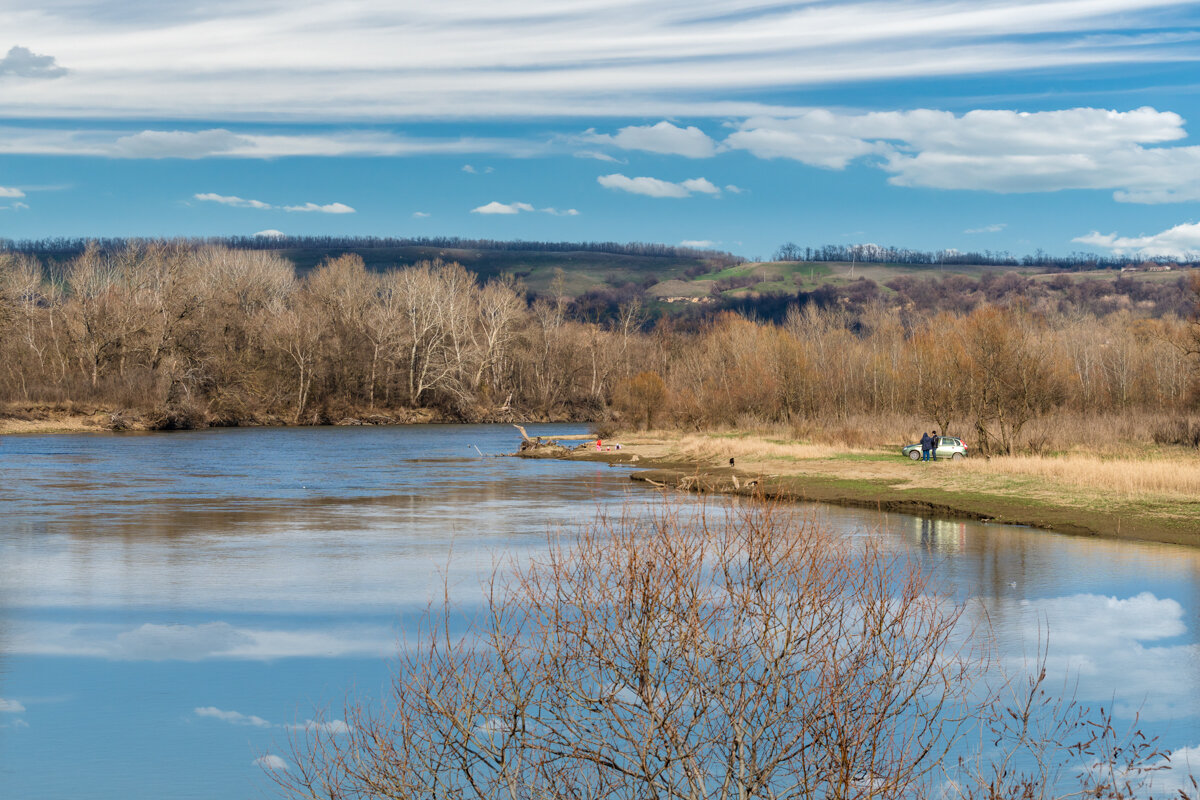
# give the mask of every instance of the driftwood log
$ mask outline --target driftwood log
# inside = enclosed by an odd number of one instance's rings
[[[590,434],[581,434],[579,435],[552,435],[535,437],[539,441],[544,441],[548,442],[555,441],[579,441],[592,440],[598,438]],[[523,426],[514,424],[513,426],[518,429],[525,441],[532,441],[535,439],[529,436]]]

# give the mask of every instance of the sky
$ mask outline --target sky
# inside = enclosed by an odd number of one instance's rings
[[[647,241],[717,249],[765,259],[780,245],[873,244],[910,248],[1189,257],[1200,245],[1200,0],[918,0],[817,2],[768,0],[481,0],[413,1],[152,0],[0,0],[0,239],[64,236],[375,235],[583,241]]]

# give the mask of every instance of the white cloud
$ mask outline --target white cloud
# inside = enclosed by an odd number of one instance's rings
[[[237,208],[272,209],[273,205],[257,200],[247,199],[236,196],[225,196],[213,193],[198,193],[193,195],[194,199],[207,202],[212,202]]]
[[[351,729],[349,725],[342,720],[330,720],[319,722],[312,720],[308,720],[301,724],[290,724],[284,727],[290,730],[300,731],[317,732],[326,734],[341,735],[349,733]]]
[[[1108,249],[1118,255],[1135,255],[1145,257],[1162,256],[1180,258],[1196,258],[1200,252],[1200,223],[1184,223],[1155,234],[1132,237],[1122,237],[1115,233],[1103,234],[1095,231],[1083,236],[1076,237],[1071,241]]]
[[[680,0],[595,0],[564,6],[545,0],[500,5],[474,0],[450,4],[366,3],[316,6],[249,0],[230,16],[227,3],[197,4],[185,15],[112,14],[105,5],[66,0],[42,0],[33,6],[0,12],[0,30],[20,30],[23,40],[72,55],[70,80],[5,82],[5,107],[32,119],[62,116],[229,119],[240,115],[321,119],[523,115],[529,117],[599,113],[614,116],[744,115],[753,104],[739,100],[755,91],[782,93],[789,88],[925,76],[1003,74],[1015,71],[1191,61],[1196,54],[1182,0],[1119,0],[1064,2],[1009,0],[970,4],[949,0],[882,3],[873,0],[821,3],[768,0],[685,3]],[[21,50],[5,59],[10,71],[60,75],[61,67]]]
[[[266,728],[272,727],[271,723],[260,717],[253,715],[246,715],[236,711],[223,710],[211,706],[194,708],[194,713],[200,717],[214,718],[233,725]]]
[[[681,128],[667,121],[663,121],[651,126],[630,126],[621,128],[616,135],[596,134],[590,131],[582,137],[584,141],[609,145],[626,150],[637,150],[663,154],[679,155],[691,158],[710,158],[717,153],[717,143],[695,125]]]
[[[7,198],[22,198],[26,196],[24,192],[18,188],[6,187],[0,186],[0,197]]]
[[[56,57],[36,54],[27,48],[19,46],[13,46],[4,57],[0,59],[0,77],[7,75],[28,78],[55,78],[66,74],[67,70],[56,63]]]
[[[726,138],[725,145],[730,148],[747,150],[757,157],[766,159],[789,158],[809,165],[832,169],[843,169],[853,159],[885,151],[883,146],[840,131],[842,125],[838,115],[822,110],[814,110],[790,119],[752,118],[742,123],[740,129]]]
[[[563,210],[559,210],[553,207],[548,207],[546,208],[540,209],[542,212],[556,216],[579,216],[580,212],[577,209],[571,208]]]
[[[962,232],[965,234],[974,234],[995,233],[1000,232],[1007,227],[1007,223],[996,223],[980,227],[967,229]]]
[[[690,192],[704,193],[716,195],[720,194],[720,189],[705,178],[695,178],[682,181],[679,185]]]
[[[709,240],[684,240],[679,243],[684,247],[698,248],[702,249],[713,248],[716,244],[716,242]]]
[[[717,195],[721,190],[705,178],[694,178],[675,183],[651,177],[637,177],[631,178],[622,174],[617,173],[598,177],[597,182],[606,188],[658,198],[685,198],[696,192]]]
[[[1191,779],[1194,775],[1200,780],[1200,745],[1195,746],[1179,748],[1167,754],[1153,765],[1153,771],[1149,777],[1148,788],[1161,797],[1190,797],[1194,789]]]
[[[14,700],[10,700],[0,697],[0,713],[21,713],[25,711],[25,707],[19,702]]]
[[[170,625],[146,624],[133,628],[104,624],[70,623],[40,625],[36,628],[15,630],[9,644],[9,652],[39,656],[99,658],[116,661],[180,661],[223,660],[256,661],[290,658],[380,657],[395,652],[394,632],[387,626],[348,625],[305,629],[266,629],[235,627],[223,621],[195,625]]]
[[[271,754],[267,754],[253,760],[253,764],[265,769],[279,771],[284,771],[288,769],[290,765],[285,760],[278,756]]]
[[[1027,113],[1004,110],[974,110],[961,115],[928,109],[848,114],[813,108],[785,118],[751,117],[724,141],[729,148],[744,149],[761,158],[787,158],[823,168],[843,169],[857,158],[890,174],[889,183],[901,186],[1001,192],[1041,192],[1074,189],[1114,189],[1114,198],[1121,202],[1158,203],[1200,199],[1200,146],[1164,146],[1187,136],[1180,115],[1145,107],[1129,111],[1083,108]]]
[[[280,207],[258,200],[242,198],[238,196],[225,196],[213,193],[200,193],[193,195],[194,199],[207,202],[212,202],[238,208],[250,208],[262,210],[280,209],[290,212],[312,212],[334,214],[345,214],[356,213],[355,209],[347,205],[338,202],[322,205],[311,202],[300,205],[289,205]]]
[[[256,237],[261,238],[284,238],[288,235],[283,232],[275,229],[265,229],[252,234]]]
[[[472,209],[470,213],[477,213],[483,215],[514,215],[524,211],[530,212],[535,210],[533,206],[527,203],[519,202],[504,204],[497,201],[493,201],[485,205]]]
[[[736,185],[732,184],[728,184],[723,188],[727,191],[733,194],[743,194],[746,190]]]
[[[0,723],[0,728],[22,729],[31,727],[24,719],[17,718],[10,723]]]
[[[223,622],[214,622],[195,626],[146,623],[136,629],[124,631],[118,634],[111,649],[111,657],[120,660],[179,660],[192,661],[228,652],[250,644],[254,641],[249,634]]]
[[[356,209],[342,203],[338,202],[323,205],[310,202],[301,205],[283,206],[284,210],[290,212],[311,212],[331,214],[349,214],[356,213]]]
[[[470,164],[465,164],[461,169],[461,171],[470,174],[477,174],[477,170]]]
[[[1049,653],[1047,668],[1051,675],[1071,676],[1075,693],[1082,702],[1111,704],[1115,712],[1127,718],[1139,713],[1145,721],[1193,717],[1195,696],[1200,695],[1200,678],[1190,666],[1200,662],[1200,644],[1188,642],[1185,612],[1180,602],[1145,592],[1125,598],[1082,594],[1028,601],[1002,600],[989,604],[993,618],[1004,619],[1016,625],[1022,640],[1011,643],[1005,662],[1017,671],[1029,667],[1030,654],[1048,639]]]
[[[212,129],[198,132],[145,130],[139,133],[120,137],[112,145],[111,155],[115,157],[132,158],[178,158],[193,159],[230,154],[242,148],[253,145],[253,139],[238,135],[224,129]]]
[[[419,219],[427,218],[431,216],[430,212],[417,211],[412,213],[412,218]]]
[[[626,162],[611,155],[600,151],[583,150],[574,153],[575,157],[580,158],[592,159],[612,163],[626,163]]]
[[[175,130],[146,130],[133,134],[122,131],[84,128],[65,129],[0,126],[0,154],[94,156],[114,158],[237,158],[266,159],[315,156],[364,156],[397,157],[483,153],[521,157],[546,152],[546,143],[529,140],[467,137],[449,138],[409,137],[392,132],[347,130],[280,134],[245,131],[236,133],[221,127],[197,131]]]

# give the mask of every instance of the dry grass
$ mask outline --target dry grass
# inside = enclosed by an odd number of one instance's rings
[[[101,419],[97,417],[71,416],[63,416],[49,419],[22,419],[8,418],[0,419],[0,434],[31,434],[93,432],[105,429]]]
[[[712,459],[726,459],[730,457],[753,460],[794,460],[830,458],[835,455],[850,452],[845,446],[821,443],[784,442],[758,435],[751,435],[735,437],[715,437],[701,434],[683,435],[675,445],[673,449],[680,457],[702,461]]]
[[[1033,477],[1055,485],[1085,488],[1132,498],[1147,495],[1168,495],[1194,498],[1200,495],[1200,458],[1175,455],[1171,458],[1149,459],[1115,458],[1109,459],[1087,454],[1073,454],[1059,457],[1027,456],[1000,457],[987,460],[970,459],[960,464],[961,468],[969,472],[984,475]]]

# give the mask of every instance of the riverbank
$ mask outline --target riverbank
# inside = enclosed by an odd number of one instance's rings
[[[658,432],[620,436],[621,450],[535,448],[521,453],[528,457],[551,457],[634,465],[642,469],[630,477],[667,488],[748,495],[757,493],[776,498],[872,508],[901,513],[966,518],[1029,526],[1069,534],[1144,540],[1200,546],[1200,454],[1178,448],[1154,448],[1118,456],[1080,452],[1054,456],[1032,456],[921,463],[901,457],[899,447],[851,448],[790,442],[741,434],[687,435]]]
[[[287,417],[268,413],[246,413],[235,418],[213,417],[199,411],[182,412],[117,409],[83,404],[62,403],[58,404],[11,404],[0,408],[0,435],[182,430],[229,427],[357,426],[442,423],[578,422],[580,420],[517,412],[508,408],[474,410],[468,416],[449,414],[430,408],[405,409],[358,408],[318,409],[306,413],[299,422]]]

